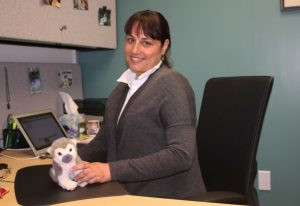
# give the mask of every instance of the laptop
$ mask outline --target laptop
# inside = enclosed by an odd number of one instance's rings
[[[29,113],[25,114],[13,115],[14,120],[16,123],[19,129],[28,143],[33,152],[36,156],[40,156],[47,153],[48,147],[57,139],[63,137],[67,137],[67,133],[60,124],[58,120],[55,116],[51,110],[45,110],[43,111]]]

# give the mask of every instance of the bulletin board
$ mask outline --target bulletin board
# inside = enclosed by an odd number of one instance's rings
[[[2,129],[6,128],[6,119],[9,114],[20,114],[34,112],[49,109],[58,117],[63,114],[63,101],[58,92],[61,91],[68,93],[74,99],[83,99],[81,69],[78,64],[54,63],[12,63],[0,62],[0,124],[1,129],[0,133],[2,133]],[[30,81],[29,71],[35,71],[38,70],[38,77],[41,83],[36,87],[31,87],[32,79],[37,76],[32,75]],[[5,76],[5,66],[7,69],[7,73],[9,89],[10,109],[7,108],[7,85]],[[64,76],[60,76],[63,74],[67,74]]]
[[[0,41],[6,41],[27,42],[55,45],[62,45],[79,47],[98,48],[108,48],[113,49],[117,47],[116,40],[116,0],[59,0],[60,4],[58,6],[45,3],[46,2],[52,2],[52,0],[0,0]],[[86,6],[78,6],[78,2],[87,2]]]

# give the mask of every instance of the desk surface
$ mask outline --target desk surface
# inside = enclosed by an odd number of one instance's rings
[[[157,205],[162,206],[230,206],[227,204],[208,203],[202,202],[185,201],[181,200],[175,200],[159,198],[144,197],[138,196],[128,195],[124,195],[122,196],[106,197],[89,199],[78,201],[64,203],[60,204],[56,204],[55,206],[81,206],[85,204],[91,206],[101,205],[102,206],[153,206]]]
[[[225,206],[229,204],[219,204],[213,203],[197,202],[187,201],[156,198],[144,197],[129,195],[125,195],[121,196],[105,197],[89,199],[62,203],[60,204],[55,204],[58,206],[66,206],[70,205],[75,206],[80,206],[85,204],[91,206],[95,205],[108,206],[120,206],[118,205],[127,206],[141,206],[141,202],[143,206],[154,206],[152,205],[168,206]],[[0,181],[0,186],[5,188],[11,191],[5,195],[1,200],[0,198],[0,204],[4,206],[11,206],[18,205],[15,194],[14,189],[14,182],[17,171],[22,168],[29,166],[35,165],[50,164],[52,161],[49,159],[43,159],[43,160],[35,158],[31,151],[5,151],[3,154],[13,157],[14,158],[10,158],[5,156],[0,155],[0,163],[7,163],[11,169],[11,173],[8,178],[5,179],[6,182]]]

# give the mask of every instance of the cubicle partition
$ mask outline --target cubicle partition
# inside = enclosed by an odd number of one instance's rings
[[[18,63],[0,62],[0,129],[0,141],[2,138],[2,129],[7,128],[7,123],[6,119],[9,114],[19,114],[33,112],[47,109],[51,109],[57,117],[63,114],[63,102],[58,92],[61,91],[68,93],[73,99],[83,99],[81,69],[78,64],[58,63]]]

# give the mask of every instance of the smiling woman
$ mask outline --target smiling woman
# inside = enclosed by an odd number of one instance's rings
[[[168,48],[169,44],[169,40],[167,38],[164,42],[162,46],[160,41],[151,38],[146,36],[142,31],[138,32],[138,26],[139,25],[135,24],[132,30],[131,34],[126,36],[125,48],[126,60],[129,66],[134,73],[138,76],[145,72],[159,63],[159,62],[165,54]]]
[[[168,23],[164,16],[158,12],[146,10],[133,14],[127,22],[124,28],[126,36],[124,50],[127,63],[129,67],[120,77],[117,85],[107,100],[103,123],[96,137],[88,144],[79,150],[79,154],[86,163],[80,163],[74,167],[72,171],[84,169],[84,172],[79,173],[75,178],[79,183],[84,182],[92,183],[97,182],[119,181],[130,194],[137,195],[183,199],[198,193],[202,193],[206,191],[202,178],[197,156],[196,139],[196,113],[194,92],[186,78],[171,68],[167,56],[171,43],[169,27]],[[105,163],[100,162],[105,158]]]
[[[148,51],[161,56],[156,56],[156,63],[158,63],[160,59],[167,65],[165,66],[172,67],[168,60],[167,54],[171,46],[171,40],[169,28],[167,20],[163,17],[160,13],[156,14],[152,12],[139,12],[130,17],[127,22],[124,28],[124,31],[126,35],[125,49],[126,59],[129,65],[128,59],[130,54],[140,52],[138,51],[132,51],[132,49],[137,49],[141,47],[136,48],[139,43],[142,47],[147,48],[151,48],[143,50]],[[137,42],[137,38],[139,41]]]

